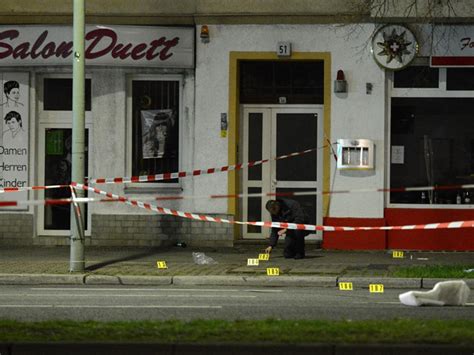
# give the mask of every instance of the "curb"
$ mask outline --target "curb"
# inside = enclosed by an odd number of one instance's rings
[[[106,285],[155,286],[168,285],[187,286],[191,285],[238,286],[289,287],[338,287],[340,282],[352,282],[354,288],[367,288],[371,284],[383,284],[385,288],[400,289],[431,289],[437,282],[449,280],[438,278],[434,279],[424,278],[355,277],[319,276],[310,275],[306,276],[289,276],[285,275],[277,276],[214,275],[186,276],[154,276],[112,275],[62,274],[0,274],[0,285]],[[474,290],[474,279],[464,279],[470,288]]]
[[[120,280],[122,285],[139,285],[148,286],[169,285],[173,284],[173,276],[117,276]]]
[[[337,286],[337,276],[290,276],[268,277],[264,277],[252,276],[250,277],[245,277],[247,284],[258,286],[283,286],[306,287],[333,287]]]
[[[441,278],[422,278],[422,284],[421,288],[426,289],[432,289],[436,283],[443,281],[447,281],[447,279]],[[474,279],[461,279],[465,281],[469,288],[474,290]]]
[[[37,285],[44,284],[48,285],[52,284],[65,285],[80,285],[84,284],[85,274],[75,274],[71,275],[63,274],[65,275],[59,274],[0,274],[0,285]]]
[[[119,275],[115,276],[107,275],[87,275],[84,279],[84,284],[91,285],[152,285],[171,285],[173,280],[171,276],[139,276]]]
[[[334,287],[337,285],[337,281],[336,277],[312,276],[279,276],[275,277],[253,276],[236,276],[233,275],[229,276],[173,276],[173,285],[210,285],[233,286],[275,286],[279,287],[284,286],[292,286],[307,287],[311,286],[318,287]]]

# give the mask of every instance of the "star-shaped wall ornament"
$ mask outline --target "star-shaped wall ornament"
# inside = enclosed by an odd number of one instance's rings
[[[375,34],[372,39],[372,51],[376,62],[384,68],[395,70],[401,69],[408,65],[413,60],[417,53],[418,49],[418,45],[414,34],[406,27],[399,25],[391,25],[380,28]]]

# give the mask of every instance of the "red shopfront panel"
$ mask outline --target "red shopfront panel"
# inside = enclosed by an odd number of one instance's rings
[[[345,232],[323,232],[322,249],[353,250],[382,250],[386,249],[386,231],[347,231]],[[324,217],[324,226],[346,226],[350,227],[361,226],[384,226],[386,221],[382,218],[348,218]]]
[[[443,229],[392,231],[387,231],[387,249],[416,250],[474,251],[474,230],[471,228],[462,228],[458,229]],[[388,226],[410,225],[470,220],[474,220],[474,210],[446,209],[415,209],[387,208],[385,211],[385,219]]]

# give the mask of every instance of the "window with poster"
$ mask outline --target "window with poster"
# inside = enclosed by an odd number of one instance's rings
[[[472,113],[474,109],[474,68],[432,68],[422,62],[393,73],[391,79],[390,150],[390,188],[408,187],[465,185],[474,183],[474,125],[472,121]],[[474,190],[449,188],[432,191],[390,192],[389,199],[391,205],[402,204],[427,204],[436,206],[445,205],[454,205],[472,207]]]
[[[180,133],[181,77],[177,76],[152,77],[132,77],[129,81],[129,92],[131,124],[131,143],[130,160],[131,172],[133,176],[151,175],[179,171]],[[177,179],[146,183],[146,186],[162,186],[171,187],[180,185]]]

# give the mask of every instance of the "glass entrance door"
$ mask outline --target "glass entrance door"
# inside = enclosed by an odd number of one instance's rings
[[[72,135],[72,128],[46,128],[44,132],[45,136],[44,167],[45,165],[44,176],[45,185],[60,185],[71,183],[72,161],[71,151]],[[71,204],[54,204],[45,206],[44,213],[44,230],[70,230],[70,218]],[[69,188],[45,189],[45,199],[59,199],[71,197],[71,192]],[[85,159],[85,174],[88,175],[88,130],[86,130]],[[84,212],[87,217],[87,203],[84,206]],[[87,218],[84,225],[87,230]]]
[[[244,106],[243,111],[243,161],[251,161],[269,157],[274,157],[318,147],[323,140],[322,127],[322,106],[300,106],[272,107]],[[300,192],[316,192],[322,190],[322,149],[307,154],[277,161],[273,160],[265,164],[243,170],[242,192],[248,194]],[[249,221],[270,220],[270,216],[265,209],[265,204],[269,197],[249,197],[242,200],[242,211],[243,219]],[[308,195],[289,197],[300,203],[309,215],[311,224],[322,224],[322,199],[314,194]],[[243,238],[264,238],[268,236],[270,230],[252,226],[244,226]]]
[[[37,127],[38,133],[37,149],[38,155],[38,175],[37,185],[42,186],[47,185],[68,184],[71,180],[72,148],[72,79],[70,74],[40,74],[36,77],[38,88],[38,123]],[[53,236],[64,237],[70,235],[70,216],[71,206],[67,204],[53,204],[44,206],[38,206],[37,213],[37,230],[39,236]],[[92,134],[91,95],[91,79],[87,78],[85,85],[85,129],[85,175],[88,176],[91,171],[89,164],[90,139]],[[69,188],[41,190],[36,191],[38,199],[50,199],[69,198],[71,194]],[[91,214],[91,208],[86,203],[84,209],[86,235],[90,236]]]

